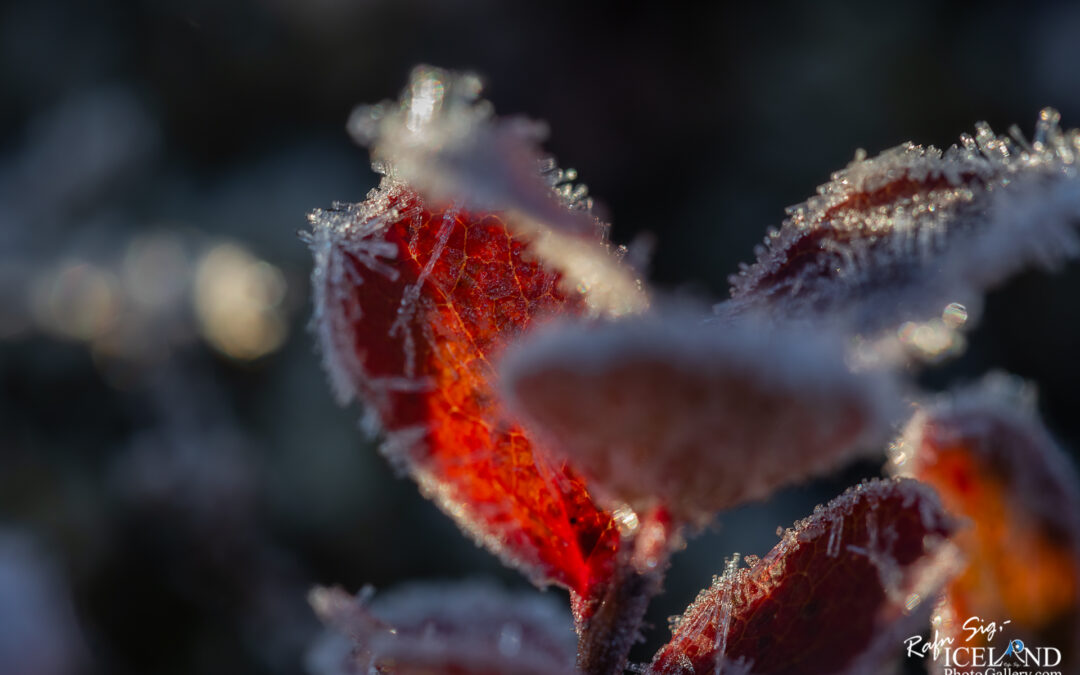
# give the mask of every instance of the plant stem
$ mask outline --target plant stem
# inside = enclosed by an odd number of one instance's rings
[[[612,579],[589,598],[572,594],[572,604],[578,636],[578,670],[585,675],[617,675],[625,670],[631,646],[639,639],[641,626],[649,602],[661,589],[673,540],[677,538],[677,531],[664,509],[657,509],[645,514],[636,530],[624,537]]]

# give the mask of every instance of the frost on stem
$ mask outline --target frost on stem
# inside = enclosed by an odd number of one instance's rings
[[[873,673],[901,647],[903,637],[919,631],[929,615],[935,594],[958,566],[954,547],[948,542],[956,524],[946,515],[932,490],[910,479],[885,481],[873,480],[854,487],[787,531],[777,546],[762,559],[747,557],[752,566],[738,570],[734,564],[707,589],[703,590],[682,617],[673,622],[673,639],[657,653],[648,671],[652,674],[755,673]]]
[[[942,325],[942,312],[953,302],[975,317],[980,309],[982,293],[1030,264],[1051,267],[1080,254],[1080,240],[1075,229],[1080,225],[1080,130],[1062,131],[1056,110],[1043,110],[1030,143],[1014,130],[1012,138],[995,135],[985,123],[978,124],[975,136],[963,135],[960,144],[945,151],[907,143],[867,160],[863,152],[805,203],[788,209],[789,218],[757,248],[757,261],[732,277],[732,300],[717,308],[723,315],[761,310],[784,318],[836,316],[853,331],[878,341],[876,352],[934,357],[954,347],[953,326]]]
[[[1048,645],[1062,649],[1063,664],[1076,664],[1080,651],[1080,480],[1066,455],[1057,446],[1037,417],[1032,387],[1001,375],[994,375],[977,384],[928,405],[917,414],[891,449],[893,471],[925,481],[937,489],[948,511],[970,519],[971,526],[957,534],[956,542],[970,563],[962,574],[948,586],[935,628],[967,645],[989,645],[984,634],[971,641],[961,624],[973,615],[996,621],[1011,620],[1008,634],[1030,645]]]
[[[833,469],[884,437],[900,403],[893,381],[881,373],[852,373],[845,364],[841,337],[824,332],[810,335],[755,321],[703,323],[699,317],[662,314],[613,322],[550,326],[516,345],[502,364],[502,385],[511,406],[520,412],[540,438],[548,438],[611,504],[628,503],[639,513],[661,505],[682,522],[705,523],[718,511],[747,500],[766,497],[780,487]]]
[[[574,672],[575,643],[569,615],[550,598],[510,593],[484,583],[472,582],[451,585],[417,584],[376,596],[370,588],[353,597],[338,588],[315,588],[308,599],[328,631],[308,657],[309,670],[316,675],[366,675],[377,672],[473,675],[516,673],[523,675],[568,675]]]

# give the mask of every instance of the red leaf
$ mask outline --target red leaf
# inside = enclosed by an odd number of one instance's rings
[[[552,315],[578,315],[587,311],[583,293],[564,289],[559,273],[530,256],[530,241],[508,226],[508,216],[425,204],[417,194],[388,177],[366,203],[313,214],[312,246],[318,262],[313,277],[317,325],[327,366],[341,398],[361,397],[372,427],[385,433],[384,451],[393,462],[414,477],[422,489],[469,534],[540,583],[557,582],[583,594],[608,576],[620,536],[610,515],[595,507],[577,474],[536,447],[504,411],[493,390],[494,363],[507,344]]]
[[[1068,459],[1049,436],[1034,411],[1034,402],[1017,383],[992,377],[981,386],[960,393],[918,413],[892,450],[897,471],[934,485],[948,510],[971,520],[972,526],[958,533],[956,541],[969,563],[965,571],[948,586],[941,619],[936,622],[943,635],[956,639],[956,646],[997,646],[1003,652],[1009,639],[1021,638],[1030,647],[1043,646],[1061,648],[1064,664],[1078,663],[1080,644],[1080,482]],[[1011,622],[993,642],[984,634],[971,637],[961,626],[974,615],[986,622]]]
[[[884,658],[902,648],[902,639],[926,619],[931,603],[921,601],[936,592],[954,564],[951,547],[947,542],[955,527],[930,489],[912,480],[872,481],[858,485],[786,532],[778,546],[747,569],[731,570],[700,594],[678,623],[670,643],[657,653],[650,668],[653,673],[858,673],[873,672]]]
[[[960,303],[973,317],[980,312],[982,293],[1027,265],[1051,266],[1080,254],[1076,225],[1080,209],[1080,183],[1077,179],[1077,159],[1080,154],[1080,130],[1062,131],[1055,110],[1043,110],[1032,144],[996,135],[982,122],[974,138],[964,134],[961,145],[943,151],[907,143],[868,160],[862,155],[818,189],[818,195],[788,210],[790,217],[757,248],[758,260],[732,277],[732,301],[720,307],[722,312],[764,311],[784,319],[828,317],[839,320],[855,332],[894,342],[899,325],[914,322],[889,349],[933,357],[955,350],[958,339],[943,312],[952,303]],[[920,322],[928,322],[925,331],[915,332]]]

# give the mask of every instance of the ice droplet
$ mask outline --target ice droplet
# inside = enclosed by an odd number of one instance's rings
[[[911,593],[906,599],[904,604],[905,610],[909,613],[915,610],[922,602],[922,597],[917,593]]]
[[[962,304],[953,302],[947,305],[942,314],[942,318],[946,325],[955,328],[962,326],[968,320],[968,313],[966,307]]]

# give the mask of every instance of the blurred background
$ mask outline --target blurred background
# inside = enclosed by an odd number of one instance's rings
[[[34,0],[0,3],[0,671],[7,673],[302,673],[304,652],[319,629],[303,597],[313,583],[389,587],[405,580],[489,576],[515,587],[525,582],[467,541],[408,481],[399,480],[357,429],[358,411],[335,406],[308,333],[310,256],[296,235],[309,211],[335,200],[358,201],[376,184],[365,153],[348,140],[343,127],[352,105],[395,97],[416,63],[478,70],[498,111],[548,120],[553,131],[548,147],[564,166],[574,167],[605,207],[620,243],[647,232],[657,236],[651,277],[661,288],[718,300],[726,295],[726,278],[790,204],[802,201],[862,147],[874,153],[907,140],[946,146],[983,118],[1003,133],[1014,122],[1030,134],[1040,107],[1057,106],[1067,126],[1080,125],[1080,7],[1063,3],[808,3],[684,9],[623,3],[378,0]],[[1079,448],[1080,265],[1057,276],[1027,274],[993,295],[966,356],[924,376],[931,388],[1001,367],[1037,382],[1044,416],[1063,445]],[[777,541],[774,532],[879,467],[872,461],[728,515],[676,557],[665,595],[653,605],[651,640],[634,654],[644,661],[667,635],[665,617],[680,612],[732,551],[763,554]]]

